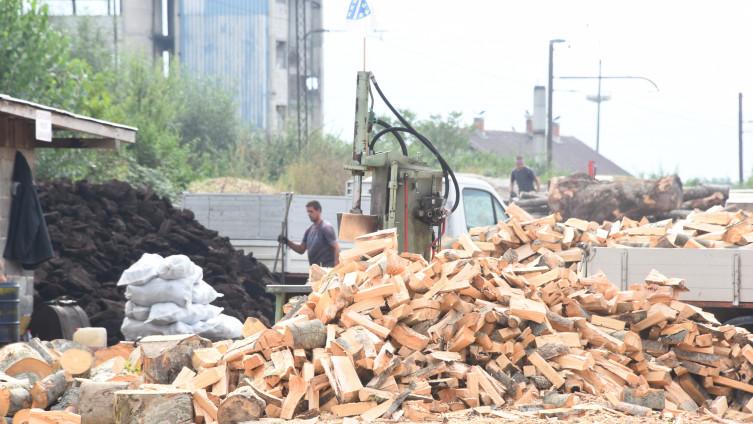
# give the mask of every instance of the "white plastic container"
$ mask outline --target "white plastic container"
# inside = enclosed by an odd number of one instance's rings
[[[105,328],[99,327],[84,327],[76,330],[73,336],[73,341],[93,348],[102,348],[107,347],[107,332]]]

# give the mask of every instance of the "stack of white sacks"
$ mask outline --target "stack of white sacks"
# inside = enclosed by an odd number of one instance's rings
[[[123,273],[117,286],[127,286],[125,295],[127,299],[125,317],[121,330],[127,340],[132,340],[151,335],[195,334],[215,340],[223,339],[240,338],[242,331],[242,323],[236,318],[222,314],[223,308],[211,305],[214,300],[222,296],[203,280],[203,270],[184,255],[175,255],[164,258],[159,255],[147,253]]]

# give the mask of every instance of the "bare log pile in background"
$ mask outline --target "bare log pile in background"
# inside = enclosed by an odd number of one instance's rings
[[[655,216],[667,213],[681,206],[683,197],[682,184],[678,176],[669,176],[656,180],[624,180],[609,182],[598,181],[585,174],[575,174],[568,177],[554,178],[550,184],[549,195],[549,204],[552,212],[559,212],[564,219],[572,217],[598,222],[619,219],[625,216],[634,219],[639,219],[645,216]]]

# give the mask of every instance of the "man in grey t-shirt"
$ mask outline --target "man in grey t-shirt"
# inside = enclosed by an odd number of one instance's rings
[[[302,254],[307,251],[310,265],[316,264],[321,266],[330,267],[336,266],[339,262],[339,247],[333,226],[321,218],[322,207],[318,201],[314,200],[306,203],[306,210],[309,217],[313,224],[307,229],[300,244],[291,241],[282,236],[279,237],[279,241],[285,244],[297,253]]]

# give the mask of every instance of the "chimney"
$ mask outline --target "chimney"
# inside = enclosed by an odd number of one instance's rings
[[[526,112],[525,119],[526,117],[526,133],[528,136],[532,136],[534,132],[533,129],[533,118],[530,114]]]
[[[475,117],[473,121],[473,126],[476,131],[479,132],[483,133],[485,131],[484,126],[484,118],[482,117]]]
[[[544,86],[534,86],[534,106],[532,120],[532,128],[534,134],[545,134],[546,130],[546,91]]]

